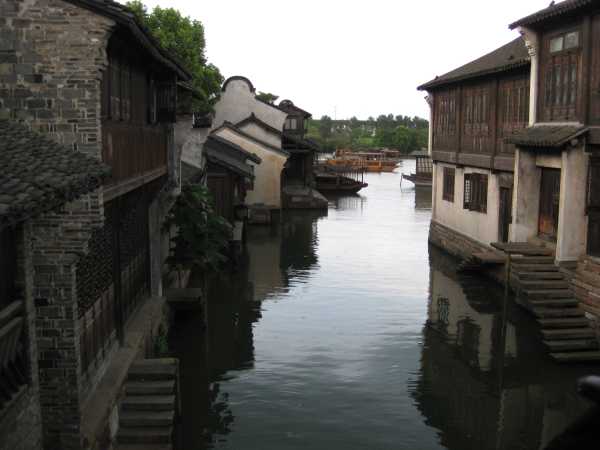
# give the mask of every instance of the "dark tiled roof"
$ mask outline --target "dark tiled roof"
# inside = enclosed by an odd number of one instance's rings
[[[566,0],[559,3],[549,5],[550,6],[535,13],[527,16],[509,25],[511,29],[521,26],[527,26],[536,25],[559,16],[576,12],[581,8],[587,7],[598,3],[597,0]]]
[[[221,153],[210,148],[206,148],[206,156],[208,161],[225,168],[239,175],[252,179],[254,178],[254,174],[253,167],[237,159],[227,155]]]
[[[223,151],[229,153],[233,156],[243,161],[250,160],[257,164],[261,163],[262,161],[260,157],[253,153],[251,153],[234,143],[228,140],[217,135],[210,135],[207,139],[205,146],[206,146],[215,150]]]
[[[540,147],[554,149],[561,148],[572,140],[584,134],[589,130],[585,127],[576,125],[539,125],[527,128],[510,136],[505,139],[507,143],[516,145],[522,147]]]
[[[507,44],[473,61],[434,79],[418,87],[419,90],[427,90],[460,81],[501,72],[528,65],[530,64],[530,58],[523,39],[519,37]]]
[[[23,125],[0,119],[0,228],[20,221],[30,216],[53,209],[99,187],[104,179],[109,173],[109,168],[96,159],[79,152],[71,150],[38,133],[33,132]]]
[[[191,79],[190,73],[180,61],[172,54],[162,47],[158,41],[146,27],[140,23],[133,13],[125,6],[112,0],[65,0],[78,6],[91,10],[97,13],[108,17],[114,20],[121,25],[127,27],[141,45],[158,61],[176,72],[180,78],[187,80]]]
[[[312,114],[298,107],[290,100],[285,99],[287,100],[283,100],[279,103],[278,108],[285,112],[289,113],[287,114],[292,114],[296,113],[300,114],[306,118],[308,118],[312,117]]]
[[[252,123],[256,124],[265,130],[270,132],[279,136],[283,136],[283,131],[279,130],[258,118],[253,112],[250,116],[237,123],[236,127],[240,128],[247,124]]]
[[[229,129],[233,131],[239,135],[244,137],[269,149],[287,156],[291,155],[286,151],[262,140],[257,138],[246,132],[242,130],[235,125],[231,123],[226,121],[219,127],[212,132],[213,134],[221,129],[225,128]]]
[[[247,78],[243,76],[232,76],[227,79],[223,84],[222,89],[222,91],[226,91],[228,84],[233,81],[241,81],[245,82],[248,86],[251,92],[255,93],[255,89],[251,81]]]

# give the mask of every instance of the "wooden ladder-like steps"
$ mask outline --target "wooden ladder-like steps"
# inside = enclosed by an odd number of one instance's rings
[[[173,359],[140,360],[131,366],[125,386],[125,397],[122,401],[119,417],[119,430],[117,434],[117,450],[172,450],[172,442],[177,406],[177,391],[178,361]]]

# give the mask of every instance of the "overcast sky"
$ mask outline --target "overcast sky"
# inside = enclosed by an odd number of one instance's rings
[[[428,118],[428,108],[422,92],[415,91],[418,85],[476,58],[508,42],[519,35],[508,29],[508,24],[528,14],[548,6],[549,0],[320,0],[302,0],[298,1],[262,0],[197,1],[191,0],[145,0],[150,9],[157,5],[177,8],[183,13],[201,21],[205,27],[208,60],[219,67],[224,76],[241,75],[248,77],[259,91],[267,91],[292,100],[318,118],[325,114],[341,119],[356,116],[362,119],[381,114],[417,115]]]

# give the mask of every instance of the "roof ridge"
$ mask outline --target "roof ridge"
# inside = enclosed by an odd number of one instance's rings
[[[429,88],[436,87],[468,79],[476,78],[494,73],[502,72],[526,65],[530,63],[530,58],[523,38],[520,36],[511,41],[477,58],[427,82],[422,85],[418,86],[417,90],[425,90]]]

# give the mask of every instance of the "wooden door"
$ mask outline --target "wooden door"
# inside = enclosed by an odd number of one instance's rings
[[[512,221],[512,188],[502,187],[500,188],[499,209],[499,225],[498,230],[499,238],[500,242],[508,242],[509,238],[509,227]]]
[[[559,169],[542,168],[540,195],[539,220],[538,225],[538,234],[542,237],[556,241],[559,213],[560,185],[560,179],[561,173]]]

